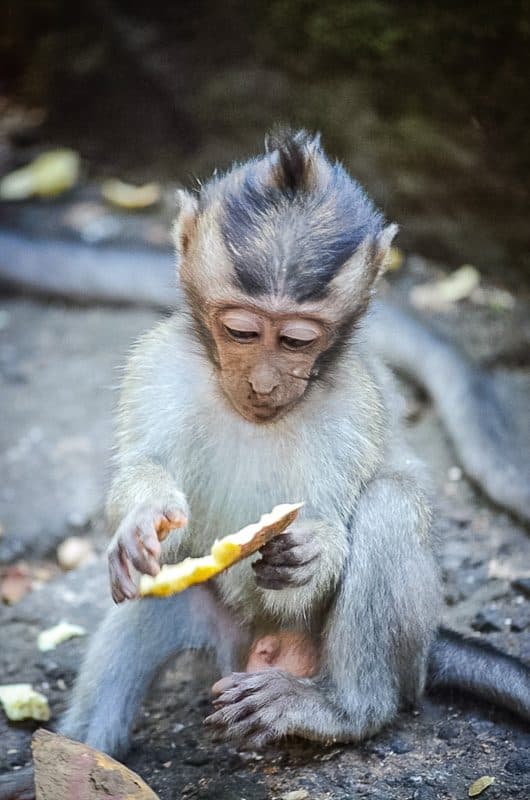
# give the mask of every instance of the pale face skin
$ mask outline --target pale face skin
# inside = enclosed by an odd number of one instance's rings
[[[213,314],[211,320],[211,329],[217,348],[220,367],[220,382],[224,393],[236,411],[247,420],[259,424],[277,419],[291,409],[304,394],[316,359],[330,344],[330,331],[324,320],[315,316],[310,317],[294,314],[280,313],[245,307],[223,308]]]

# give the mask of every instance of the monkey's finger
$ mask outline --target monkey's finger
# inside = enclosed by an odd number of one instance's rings
[[[237,683],[238,679],[242,679],[247,673],[232,673],[228,675],[223,677],[213,684],[211,688],[211,693],[215,696],[221,694],[228,689],[232,687]]]
[[[156,522],[149,520],[137,528],[136,534],[148,554],[158,561],[160,557],[161,551],[160,539],[157,533],[157,527]]]
[[[212,686],[211,691],[214,697],[224,697],[230,695],[230,702],[232,702],[238,697],[248,696],[252,692],[261,690],[268,685],[277,686],[279,682],[275,678],[275,670],[265,670],[267,671],[249,672],[235,672],[222,678]],[[214,698],[213,703],[218,702]]]
[[[172,530],[186,526],[188,522],[188,518],[184,512],[180,510],[166,510],[160,517],[155,524],[158,541],[164,541]]]
[[[279,682],[270,682],[264,685],[263,684],[254,686],[249,682],[243,685],[239,685],[227,690],[217,698],[212,701],[215,708],[238,706],[243,705],[247,708],[255,710],[266,706],[275,700],[279,699],[282,694],[282,687],[280,687]]]
[[[215,712],[204,720],[204,725],[210,729],[214,739],[221,739],[227,737],[239,739],[246,735],[249,731],[258,729],[261,725],[259,714],[253,710],[247,715],[244,709],[228,707]],[[244,715],[238,718],[239,713]]]
[[[304,542],[304,543],[286,550],[278,550],[265,553],[262,550],[262,560],[270,565],[277,566],[300,566],[309,563],[317,558],[319,554],[318,544],[312,542]]]
[[[206,725],[214,725],[215,721],[211,722],[212,718],[217,718],[216,715],[219,714],[219,719],[223,718],[223,724],[230,725],[237,721],[239,721],[257,710],[258,706],[251,699],[247,698],[240,702],[230,703],[224,704],[214,703],[215,711],[208,717],[204,721]]]
[[[271,554],[279,552],[283,552],[299,545],[307,539],[307,534],[301,536],[295,532],[290,530],[280,536],[275,537],[265,544],[260,550],[260,554]]]
[[[279,589],[289,587],[298,587],[306,584],[311,580],[313,573],[307,569],[307,565],[303,567],[275,566],[270,565],[265,562],[259,561],[252,565],[258,585],[264,588],[268,588]]]
[[[137,571],[143,574],[157,575],[160,570],[160,567],[157,558],[153,556],[146,546],[143,538],[138,530],[133,537],[135,538],[128,537],[124,540],[122,545],[128,559]]]
[[[114,602],[120,603],[127,599],[134,599],[137,595],[137,588],[134,582],[131,578],[125,554],[121,548],[113,548],[108,554],[108,564],[111,587],[111,591]]]

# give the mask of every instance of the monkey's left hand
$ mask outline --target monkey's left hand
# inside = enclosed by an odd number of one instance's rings
[[[219,680],[212,688],[215,712],[205,719],[204,724],[210,728],[216,740],[232,739],[244,743],[246,747],[259,749],[269,742],[275,741],[290,733],[286,710],[294,702],[297,694],[307,691],[304,687],[309,681],[299,679],[283,671],[274,668],[258,672],[233,673]]]
[[[301,586],[310,582],[317,573],[319,566],[320,545],[317,537],[313,535],[314,523],[308,520],[294,523],[285,533],[272,539],[260,551],[261,559],[252,564],[258,586],[267,589],[281,589]]]

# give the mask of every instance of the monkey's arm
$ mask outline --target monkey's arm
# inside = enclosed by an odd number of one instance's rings
[[[428,503],[410,475],[393,474],[377,478],[368,486],[358,502],[351,528],[350,547],[335,599],[322,634],[321,673],[314,679],[297,678],[277,670],[229,675],[217,685],[216,710],[207,721],[217,735],[244,740],[247,745],[254,747],[290,734],[325,741],[332,739],[356,741],[374,734],[393,719],[401,704],[414,702],[423,690],[428,650],[437,625],[440,607],[439,580],[429,538],[430,515]]]
[[[348,537],[345,527],[339,522],[335,525],[316,519],[297,520],[283,535],[272,540],[260,551],[262,558],[252,565],[258,586],[268,591],[262,592],[262,602],[269,611],[283,619],[303,619],[330,595],[338,582],[347,555]]]

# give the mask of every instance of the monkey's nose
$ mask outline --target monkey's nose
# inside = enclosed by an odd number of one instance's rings
[[[270,395],[280,382],[280,376],[277,370],[266,365],[262,365],[254,368],[248,377],[248,381],[253,391],[257,395]]]

